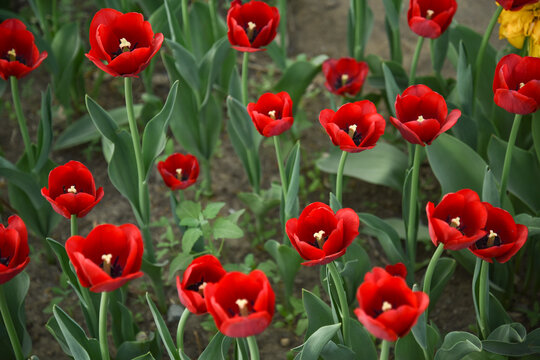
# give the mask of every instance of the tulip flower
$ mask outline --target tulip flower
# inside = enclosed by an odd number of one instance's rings
[[[348,103],[340,107],[336,113],[330,109],[322,110],[319,116],[320,123],[325,129],[333,144],[339,146],[342,151],[354,153],[373,148],[384,132],[386,123],[383,117],[378,113],[374,104],[367,100],[364,100],[352,103]]]
[[[276,136],[288,130],[293,124],[294,120],[292,114],[292,100],[287,92],[281,92],[276,94],[266,93],[261,96],[256,103],[248,103],[247,110],[256,128],[260,134],[266,137]]]
[[[269,44],[275,38],[280,19],[279,13],[277,7],[272,7],[262,1],[250,1],[244,4],[239,0],[235,0],[231,2],[231,6],[227,14],[228,38],[233,48],[239,51],[246,52],[251,52],[264,51],[263,47]]]
[[[86,55],[97,67],[113,76],[132,77],[137,77],[137,74],[146,68],[153,57],[161,47],[164,37],[162,33],[154,34],[150,23],[144,19],[142,14],[133,12],[124,14],[116,10],[107,8],[99,10],[91,21],[89,33],[91,50]]]
[[[128,281],[142,276],[141,268],[143,251],[143,243],[141,233],[135,225],[125,224],[118,227],[110,224],[103,224],[96,227],[90,232],[86,238],[76,235],[69,238],[66,242],[66,251],[82,286],[88,288],[93,292],[110,292],[122,286]]]
[[[429,299],[428,295],[420,291],[413,291],[408,287],[406,282],[402,276],[394,276],[381,267],[376,267],[365,275],[364,281],[357,290],[357,299],[360,306],[354,311],[360,321],[371,334],[378,338],[389,341],[394,341],[398,338],[407,335],[411,329],[416,323],[420,315],[425,311],[429,304]]]
[[[41,193],[51,204],[54,210],[61,215],[69,219],[71,215],[75,215],[80,218],[85,216],[96,204],[100,202],[104,194],[102,186],[96,190],[93,176],[86,166],[79,162],[72,160],[65,164],[55,168],[49,173],[48,182],[48,187],[42,188]]]
[[[26,267],[30,260],[29,253],[28,239],[26,226],[20,217],[16,215],[13,215],[8,218],[8,224],[7,228],[2,224],[0,222],[0,285],[6,283],[22,271]]]
[[[265,274],[259,270],[254,270],[248,275],[238,272],[229,272],[216,283],[208,283],[204,289],[204,295],[207,309],[214,319],[216,325],[220,332],[229,337],[247,337],[258,334],[265,330],[271,322],[274,313],[275,295]]]
[[[485,227],[487,219],[487,212],[478,195],[473,191],[469,189],[464,189],[454,193],[450,193],[445,195],[436,207],[431,201],[426,205],[426,210],[428,221],[429,234],[434,245],[437,246],[442,243],[445,249],[454,250],[460,250],[468,247],[486,235]]]
[[[520,224],[516,224],[511,215],[503,209],[495,207],[488,203],[484,202],[484,205],[487,211],[487,221],[485,227],[486,234],[470,246],[469,250],[478,257],[491,263],[494,259],[500,263],[506,263],[522,247],[527,239],[528,234],[528,230],[526,226]]]
[[[286,232],[292,244],[303,259],[309,260],[301,264],[308,266],[326,264],[339,257],[345,254],[347,248],[359,233],[359,218],[355,211],[349,208],[344,208],[334,213],[328,205],[320,202],[316,202],[307,206],[302,212],[298,218],[289,219],[286,224]]]
[[[218,259],[212,255],[204,255],[193,260],[190,265],[186,268],[182,278],[177,277],[177,288],[180,301],[191,313],[199,315],[207,313],[207,310],[204,297],[204,289],[208,284],[218,282],[226,273]]]
[[[537,0],[497,0],[497,2],[500,5],[506,10],[516,11],[521,9],[524,6],[529,4],[533,4],[539,1]]]
[[[445,100],[441,95],[433,91],[428,87],[424,85],[414,85],[407,88],[402,94],[397,96],[395,104],[396,114],[396,118],[390,116],[390,121],[400,132],[404,139],[413,144],[418,144],[423,146],[431,144],[440,134],[445,132],[455,125],[458,119],[461,115],[461,111],[457,109],[452,110],[449,114]]]
[[[494,100],[496,104],[511,113],[520,114],[529,114],[537,111],[540,103],[540,59],[533,57],[524,57],[514,54],[509,54],[500,59],[495,70],[494,83],[493,81]]]
[[[0,46],[0,76],[3,80],[7,80],[11,75],[19,79],[25,76],[30,72],[36,69],[48,55],[45,50],[40,54],[38,49],[35,44],[34,37],[30,31],[26,30],[26,26],[19,19],[8,19],[0,23],[0,39],[2,39]]]
[[[172,190],[184,189],[194,184],[197,180],[199,173],[199,165],[196,157],[190,154],[182,155],[184,154],[176,153],[171,155],[164,161],[158,162],[157,168],[167,186]]]
[[[366,62],[358,61],[353,58],[346,57],[338,59],[328,59],[323,63],[322,68],[323,73],[326,79],[325,86],[331,92],[337,95],[345,96],[345,95],[353,97],[360,92],[367,76],[369,68]]]
[[[448,27],[451,23],[454,15],[457,9],[457,4],[455,0],[410,0],[409,8],[407,13],[407,17],[409,26],[413,32],[420,36],[433,39],[438,37],[445,32]]]

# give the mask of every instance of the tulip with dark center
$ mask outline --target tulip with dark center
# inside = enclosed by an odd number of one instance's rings
[[[540,0],[497,0],[497,2],[500,5],[506,10],[516,11],[521,9],[522,7],[526,5],[535,3],[539,1]]]
[[[287,92],[281,92],[276,94],[268,93],[262,94],[256,103],[248,103],[247,110],[257,130],[260,134],[266,137],[276,136],[288,130],[293,125],[294,119],[292,115],[292,100]]]
[[[410,0],[409,9],[407,15],[409,26],[413,32],[420,36],[433,39],[439,37],[448,28],[457,9],[457,5],[456,0]]]
[[[27,230],[25,224],[19,216],[13,215],[8,218],[8,226],[6,227],[0,223],[0,285],[7,282],[17,275],[26,267],[30,260],[29,256],[29,251]]]
[[[158,170],[167,186],[172,190],[177,190],[184,189],[194,184],[197,180],[199,173],[199,165],[196,157],[190,154],[185,154],[176,153],[171,155],[164,161],[160,161],[157,165]]]
[[[358,61],[353,58],[344,57],[339,59],[329,59],[324,62],[322,66],[322,71],[326,78],[325,87],[331,92],[337,95],[353,97],[360,92],[368,74],[369,68],[366,62]]]

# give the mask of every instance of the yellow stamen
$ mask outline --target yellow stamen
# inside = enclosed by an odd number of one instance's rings
[[[269,110],[268,115],[271,119],[276,120],[276,111],[274,110],[271,111],[270,112]]]
[[[426,12],[426,19],[431,19],[432,15],[433,17],[434,11],[430,9],[429,9]]]
[[[422,122],[425,120],[423,116],[421,115],[419,115],[417,119],[417,121],[421,123]]]
[[[120,46],[119,44],[120,49],[124,52],[130,51],[131,45],[131,43],[125,38],[121,38],[120,41]]]
[[[256,25],[255,23],[250,21],[249,23],[248,21],[248,25],[247,34],[248,38],[251,42],[253,40],[252,38],[254,34],[254,31],[256,27]]]
[[[16,52],[14,48],[13,48],[7,52],[8,58],[9,56],[9,61],[15,61],[16,59]]]
[[[525,86],[525,85],[522,81],[519,85],[520,89]]]
[[[456,217],[451,220],[450,226],[456,228],[458,228],[460,225],[460,217]]]
[[[488,236],[487,245],[489,247],[493,246],[496,238],[499,235],[492,230],[490,230],[490,232]]]
[[[181,180],[182,178],[182,170],[181,168],[177,168],[176,171],[177,176],[176,174],[177,179]]]
[[[236,305],[238,306],[239,310],[241,316],[248,316],[249,314],[247,306],[248,302],[248,300],[246,299],[240,299],[236,300]]]
[[[74,185],[73,185],[66,191],[69,193],[76,194],[77,192],[77,191]]]
[[[382,305],[381,311],[385,312],[392,309],[392,307],[391,303],[390,303],[386,301],[384,301]]]
[[[204,294],[204,288],[208,285],[206,284],[208,283],[204,282],[199,286],[198,291],[201,296],[205,295]]]
[[[109,276],[111,272],[111,268],[112,254],[105,254],[107,255],[102,255],[101,259],[103,260],[103,269]]]
[[[322,250],[323,247],[323,243],[324,245],[323,238],[325,234],[325,231],[321,230],[318,232],[313,234],[314,238],[316,239],[317,243]]]
[[[352,138],[353,138],[357,129],[357,125],[355,124],[351,125],[349,127],[348,135]]]
[[[344,74],[341,76],[341,80],[342,86],[345,86],[347,83],[349,79],[349,75],[348,74]]]

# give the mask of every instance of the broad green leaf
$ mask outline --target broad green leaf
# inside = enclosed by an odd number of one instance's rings
[[[67,23],[62,26],[55,35],[51,44],[52,50],[57,61],[60,70],[59,74],[61,76],[69,64],[73,61],[77,54],[81,43],[80,35],[78,23],[74,22],[72,23]]]
[[[395,79],[393,74],[386,63],[382,63],[382,68],[384,76],[386,94],[388,103],[389,104],[392,115],[395,115],[395,103],[397,96],[401,93],[401,89],[398,86]]]
[[[221,209],[225,206],[225,202],[213,202],[208,204],[207,204],[206,208],[202,211],[203,216],[207,219],[214,219],[218,214]]]
[[[339,329],[342,324],[337,324],[329,325],[321,327],[312,334],[305,342],[303,346],[302,351],[300,355],[300,360],[318,360],[321,352],[325,345],[332,339]]]
[[[176,211],[176,212],[178,216],[180,219],[187,218],[193,218],[198,219],[200,214],[201,214],[201,207],[200,203],[191,201],[183,201],[178,204]]]
[[[194,92],[199,93],[201,85],[200,83],[200,79],[198,75],[198,67],[196,58],[185,48],[180,44],[169,39],[166,39],[166,44],[172,49],[174,56],[176,68],[181,75]]]
[[[447,334],[444,339],[443,343],[440,348],[436,353],[435,360],[460,360],[467,355],[474,352],[482,352],[482,342],[474,335],[470,333],[459,331],[455,331]]]
[[[384,185],[395,189],[401,191],[405,173],[408,166],[408,160],[405,154],[392,145],[381,142],[372,149],[362,152],[349,154],[344,170],[344,174],[373,184]],[[336,174],[341,153],[337,148],[332,150],[329,154],[325,154],[317,160],[317,167],[321,170],[329,173]]]
[[[53,313],[56,320],[72,356],[77,360],[87,360],[101,359],[98,340],[94,339],[88,339],[82,328],[58,306],[54,306]]]
[[[445,287],[452,277],[456,268],[456,261],[453,259],[444,257],[439,259],[436,265],[431,283],[431,290],[429,295],[430,299],[430,309],[437,301],[443,292]]]
[[[214,238],[219,239],[234,239],[242,237],[244,234],[243,230],[237,225],[231,221],[227,219],[223,218],[217,218],[213,225],[213,234]]]
[[[24,192],[28,197],[31,201],[32,206],[35,208],[39,208],[43,203],[44,199],[40,191],[41,188],[37,182],[27,173],[18,169],[18,168],[6,159],[0,156],[0,174],[5,177],[8,183],[12,184],[24,191]]]
[[[300,142],[297,142],[290,152],[288,158],[286,162],[286,168],[289,169],[288,174],[288,180],[287,193],[285,213],[290,216],[295,216],[298,214],[293,214],[293,208],[297,199],[299,187],[300,173],[300,163],[301,159],[300,146]]]
[[[146,299],[151,311],[157,329],[164,344],[170,359],[181,360],[177,349],[170,334],[166,324],[159,311],[154,303],[150,297],[148,293],[146,293]]]
[[[528,229],[528,235],[529,237],[540,234],[540,217],[534,217],[528,214],[523,213],[514,217],[514,219],[516,223],[525,225]]]
[[[217,332],[212,339],[205,349],[201,354],[198,360],[225,360],[225,357],[223,355],[223,349],[228,349],[232,341],[232,338],[227,337],[220,332]]]
[[[203,234],[201,230],[198,228],[190,228],[183,234],[182,239],[182,252],[188,254],[190,253],[194,245],[197,241]]]
[[[168,280],[166,280],[170,283],[175,275],[176,275],[178,271],[185,270],[193,260],[195,258],[191,255],[183,253],[179,253],[171,262],[169,268],[169,273]]]
[[[480,194],[481,194],[485,169],[487,165],[481,157],[470,147],[456,138],[447,134],[441,134],[432,144],[426,147],[429,163],[442,188],[442,193],[445,194],[458,191],[465,188],[469,188]]]
[[[157,339],[154,333],[150,333],[148,337],[143,340],[139,341],[126,341],[119,346],[115,360],[124,360],[141,359],[148,360],[155,359],[152,353],[159,359],[161,358],[161,351],[159,351],[159,347],[157,344]]]
[[[225,60],[228,55],[232,54],[232,49],[227,37],[224,37],[213,44],[212,48],[208,51],[198,65],[199,69],[199,76],[201,80],[202,100],[201,107],[203,107],[208,101],[212,91],[212,87],[221,71],[232,72],[232,66],[228,66],[231,69],[227,69]],[[231,75],[227,75],[228,78]]]
[[[48,159],[51,148],[53,135],[52,132],[52,128],[51,91],[49,86],[46,91],[47,92],[42,93],[41,110],[41,120],[39,123],[38,131],[37,160],[34,169],[38,174],[46,164]]]
[[[473,84],[471,63],[468,58],[468,54],[462,41],[459,44],[459,50],[457,70],[456,88],[459,101],[460,105],[464,112],[470,115],[472,114],[473,98],[472,99],[473,91]]]
[[[345,360],[354,360],[358,359],[355,353],[349,348],[341,344],[337,344],[330,340],[323,348],[319,356],[324,360],[332,360],[336,359]]]
[[[396,263],[398,262],[407,263],[404,250],[403,250],[399,236],[392,227],[383,220],[374,215],[367,213],[358,213],[361,222],[368,226],[370,230],[366,229],[377,237],[385,253],[391,263]]]
[[[355,353],[358,359],[367,360],[377,360],[377,353],[376,348],[371,335],[357,320],[351,318],[350,323],[351,339],[354,339],[351,345],[352,349]]]
[[[536,153],[536,157],[539,162],[540,162],[540,112],[536,111],[532,116],[531,125],[531,131],[533,139],[534,147]]]
[[[30,278],[26,272],[21,272],[12,279],[0,286],[2,286],[8,310],[11,316],[13,323],[23,354],[27,355],[31,352],[32,342],[29,334],[27,328],[24,302],[27,295],[30,284]],[[9,359],[15,359],[15,355],[13,354],[10,340],[3,319],[0,322],[0,348],[8,352],[2,354]]]
[[[424,354],[422,349],[415,339],[415,338],[411,332],[405,336],[398,339],[395,345],[395,350],[394,350],[396,358],[402,360],[415,360],[424,358]]]
[[[318,329],[324,326],[333,324],[333,319],[330,307],[316,295],[305,289],[302,289],[302,298],[304,307],[308,320],[308,327],[304,339],[307,340]]]
[[[268,240],[264,245],[265,250],[270,254],[276,263],[281,278],[284,283],[286,294],[291,295],[293,292],[294,280],[298,271],[299,271],[301,259],[297,252],[290,246],[281,244],[274,240]]]
[[[432,66],[435,71],[440,73],[444,64],[447,54],[449,45],[450,35],[451,29],[449,28],[444,32],[437,38],[430,41],[431,56]]]
[[[493,173],[489,167],[486,167],[482,190],[482,201],[487,202],[496,207],[500,207],[499,189],[497,182]]]

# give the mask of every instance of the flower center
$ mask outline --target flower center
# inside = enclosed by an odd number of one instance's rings
[[[519,87],[520,89],[525,86],[525,83],[521,82],[519,85]]]
[[[425,120],[423,116],[421,115],[419,115],[417,119],[418,122],[420,123],[424,121]]]
[[[1,248],[0,251],[0,264],[1,264],[7,267],[8,266],[11,259],[10,260],[10,256],[4,257],[1,256]]]
[[[450,226],[454,228],[459,228],[461,224],[460,219],[460,217],[456,217],[452,219],[450,223]]]
[[[498,234],[492,230],[490,230],[488,234],[476,242],[475,245],[477,249],[483,249],[495,246],[500,246],[501,244],[501,240]]]
[[[187,176],[186,175],[181,168],[177,168],[175,171],[176,171],[176,178],[181,181],[185,181],[187,180]]]
[[[14,48],[13,48],[7,52],[8,57],[9,61],[16,61],[16,52]]]
[[[253,22],[249,21],[247,25],[246,33],[248,38],[250,42],[253,42],[257,34],[256,29],[256,24]]]
[[[76,194],[77,192],[77,191],[74,185],[71,186],[71,187],[67,189],[68,194],[69,193]]]
[[[341,86],[345,86],[348,83],[349,79],[349,75],[347,74],[343,74],[341,77]]]
[[[381,308],[382,312],[384,312],[388,311],[392,309],[392,304],[390,302],[386,301],[384,301]]]
[[[324,244],[324,242],[327,238],[328,237],[324,238],[325,232],[324,230],[320,230],[319,232],[313,234],[313,236],[315,239],[319,249],[322,249]]]
[[[426,12],[426,19],[431,19],[434,14],[434,11],[430,9],[429,8]]]
[[[121,38],[120,41],[119,47],[122,51],[123,52],[127,52],[131,50],[131,43],[125,38]]]
[[[239,309],[239,312],[241,316],[245,317],[249,315],[248,304],[249,303],[247,299],[239,299],[235,302]]]
[[[276,120],[276,110],[273,110],[268,112],[268,116],[273,120]]]
[[[363,138],[361,133],[357,131],[357,125],[355,124],[353,124],[346,128],[341,129],[347,133],[349,137],[351,137],[353,141],[356,146],[359,146]]]
[[[111,273],[111,266],[112,254],[107,254],[102,256],[101,258],[103,262],[103,269],[109,276]]]
[[[113,255],[111,254],[105,254],[101,256],[102,263],[100,265],[104,271],[106,273],[112,277],[110,278],[116,278],[122,275],[123,270],[121,266],[118,262],[119,258],[117,256],[113,264],[112,261]]]

